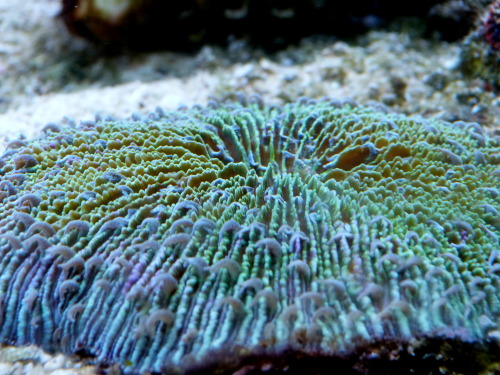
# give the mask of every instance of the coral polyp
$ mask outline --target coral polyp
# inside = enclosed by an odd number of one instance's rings
[[[246,102],[211,103],[207,106],[168,112],[160,109],[144,118],[86,121],[75,127],[51,126],[40,139],[12,145],[2,157],[0,173],[0,341],[16,345],[36,344],[47,350],[76,354],[102,366],[116,364],[126,373],[254,373],[263,372],[318,373],[333,366],[350,374],[407,373],[478,373],[499,361],[500,277],[499,237],[500,233],[500,139],[473,123],[447,123],[387,113],[332,100],[317,101],[301,100],[283,107],[267,106],[253,97]]]

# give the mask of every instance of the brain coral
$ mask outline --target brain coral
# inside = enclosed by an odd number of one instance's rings
[[[256,98],[165,113],[162,109],[144,118],[135,115],[129,120],[99,119],[71,127],[47,126],[40,140],[12,142],[0,160],[0,341],[20,346],[33,343],[47,350],[77,354],[103,366],[117,363],[125,373],[259,373],[315,373],[333,366],[346,374],[411,373],[474,373],[499,363],[500,275],[500,141],[475,123],[446,123],[385,113],[347,103],[302,100],[284,107],[265,106]]]

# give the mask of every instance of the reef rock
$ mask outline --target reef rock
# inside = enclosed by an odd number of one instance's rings
[[[245,37],[252,41],[269,48],[281,47],[290,42],[296,42],[299,38],[313,34],[352,36],[373,28],[382,26],[399,17],[408,16],[432,19],[432,28],[445,32],[447,37],[451,30],[462,28],[469,23],[470,18],[467,12],[463,13],[454,12],[453,17],[443,16],[441,11],[432,7],[448,2],[444,0],[409,0],[404,2],[396,0],[360,0],[351,2],[316,0],[284,1],[239,0],[233,1],[209,0],[190,0],[176,1],[154,0],[63,0],[62,17],[71,31],[92,40],[117,45],[123,44],[141,49],[162,48],[189,49],[207,43],[225,43],[230,35],[240,38]],[[447,20],[446,27],[440,27],[438,20],[442,21]]]

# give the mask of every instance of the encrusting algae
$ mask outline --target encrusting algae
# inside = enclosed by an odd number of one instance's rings
[[[145,118],[134,116],[129,120],[99,119],[70,127],[47,125],[40,140],[11,142],[0,161],[0,341],[18,346],[35,344],[47,350],[75,354],[102,366],[117,364],[126,374],[153,373],[177,374],[206,373],[331,373],[333,367],[344,374],[468,373],[479,373],[499,364],[500,318],[500,139],[474,123],[448,123],[384,113],[348,102],[303,100],[281,107],[265,106],[256,97],[223,104],[213,101],[207,106],[168,112],[159,109]]]

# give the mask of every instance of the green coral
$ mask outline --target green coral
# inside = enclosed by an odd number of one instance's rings
[[[364,368],[366,374],[378,362],[397,373],[395,357],[407,360],[405,367],[432,370],[462,367],[476,372],[498,361],[500,269],[499,245],[500,225],[500,140],[473,123],[447,123],[383,113],[349,103],[301,100],[284,108],[266,106],[256,99],[246,103],[226,103],[169,112],[159,110],[142,119],[138,115],[129,120],[99,119],[72,127],[47,126],[44,138],[28,142],[13,142],[0,161],[0,341],[21,345],[33,343],[46,349],[79,354],[101,364],[117,363],[128,373],[156,372],[185,373],[203,369],[231,373],[239,369],[298,368],[309,360],[330,360],[341,368]]]

